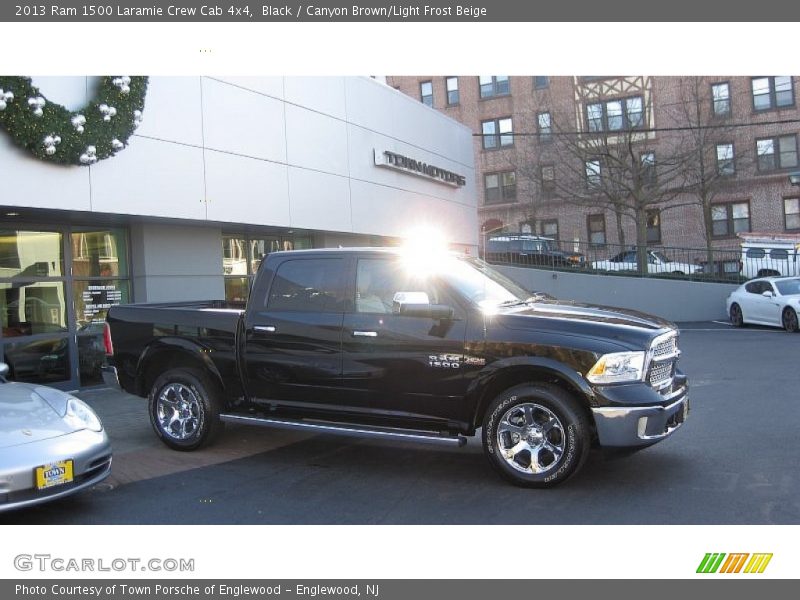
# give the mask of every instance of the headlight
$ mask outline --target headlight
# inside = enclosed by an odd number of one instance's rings
[[[85,403],[77,398],[71,397],[67,403],[67,408],[64,420],[71,426],[77,430],[82,429],[88,429],[98,432],[103,430],[101,422],[92,409]]]
[[[602,384],[639,381],[643,379],[643,375],[645,359],[645,352],[622,352],[603,355],[587,373],[587,378],[591,383]]]

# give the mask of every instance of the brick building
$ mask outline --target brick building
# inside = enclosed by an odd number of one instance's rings
[[[800,188],[790,185],[787,174],[799,170],[797,136],[800,125],[794,76],[689,77],[633,76],[594,77],[496,76],[388,76],[387,84],[467,125],[473,132],[480,226],[483,234],[495,231],[547,234],[569,242],[612,244],[636,241],[634,221],[629,217],[619,218],[602,203],[576,202],[569,190],[581,187],[577,179],[573,184],[560,180],[570,169],[585,174],[584,186],[600,175],[600,163],[577,164],[578,158],[558,149],[563,140],[636,130],[639,137],[636,145],[643,165],[655,165],[655,174],[666,171],[665,163],[681,155],[683,179],[674,178],[668,201],[647,206],[647,243],[658,247],[704,248],[708,236],[715,248],[737,248],[739,231],[800,231]],[[711,192],[706,202],[710,236],[706,235],[702,208],[697,191],[696,171],[704,167]],[[685,148],[703,134],[694,159]]]

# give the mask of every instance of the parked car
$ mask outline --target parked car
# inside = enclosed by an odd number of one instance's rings
[[[554,239],[535,235],[523,234],[504,234],[487,237],[484,257],[489,263],[517,264],[527,266],[543,266],[561,268],[579,267],[585,263],[585,256],[577,252],[566,252],[559,249]]]
[[[800,234],[740,233],[742,255],[741,259],[742,273],[748,279],[759,277],[800,276],[800,263],[798,263],[798,254],[800,250]]]
[[[107,314],[109,365],[103,369],[106,382],[148,399],[150,421],[157,436],[170,448],[187,452],[211,443],[226,423],[461,446],[481,429],[486,457],[500,474],[519,486],[551,487],[580,471],[592,445],[642,448],[668,438],[683,424],[689,409],[687,378],[679,369],[678,328],[663,319],[637,312],[574,303],[531,294],[482,261],[467,256],[384,248],[351,248],[269,253],[258,271],[245,311],[218,301],[113,306]]]
[[[698,265],[673,261],[661,251],[647,250],[647,273],[664,273],[682,275],[702,272],[702,267]],[[638,271],[638,255],[636,249],[621,252],[609,259],[592,262],[592,268],[596,270],[615,271]]]
[[[731,322],[734,326],[741,327],[747,324],[753,324],[783,327],[786,331],[793,332],[798,331],[798,310],[800,310],[800,277],[768,277],[754,279],[740,286],[729,295],[726,301],[727,310]]]
[[[83,490],[105,479],[110,474],[112,455],[110,443],[100,420],[91,408],[79,399],[53,388],[40,385],[10,382],[6,380],[8,366],[0,362],[0,512],[54,500]]]

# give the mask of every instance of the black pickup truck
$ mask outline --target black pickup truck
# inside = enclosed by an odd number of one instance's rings
[[[398,249],[354,248],[271,253],[261,264],[245,310],[217,301],[189,303],[124,305],[111,308],[107,317],[109,362],[103,374],[107,382],[148,399],[151,423],[163,442],[176,450],[193,450],[211,442],[228,422],[460,445],[481,428],[484,448],[491,465],[517,485],[548,488],[578,472],[593,445],[635,448],[649,446],[671,435],[684,421],[688,412],[687,379],[678,369],[678,330],[669,322],[640,313],[564,302],[526,291],[479,260],[463,256],[407,253]]]

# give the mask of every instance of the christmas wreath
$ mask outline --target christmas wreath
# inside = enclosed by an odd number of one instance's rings
[[[15,143],[47,162],[74,165],[90,165],[115,154],[126,147],[130,136],[141,122],[147,88],[148,78],[139,76],[101,76],[96,96],[80,110],[72,111],[47,99],[32,82],[30,78],[14,76],[0,76],[0,125],[8,131]]]

